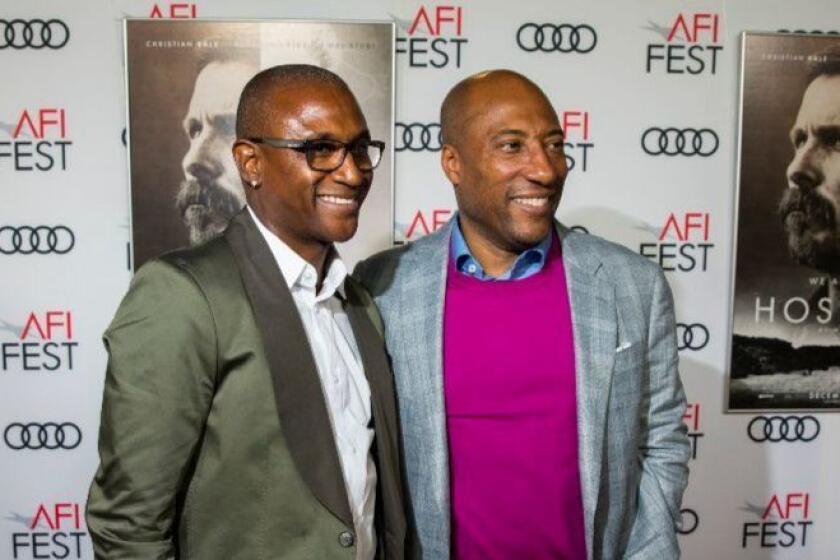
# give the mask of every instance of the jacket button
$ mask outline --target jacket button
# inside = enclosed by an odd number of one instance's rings
[[[350,531],[345,531],[340,533],[338,537],[338,541],[341,547],[348,548],[354,545],[355,541],[354,535]]]

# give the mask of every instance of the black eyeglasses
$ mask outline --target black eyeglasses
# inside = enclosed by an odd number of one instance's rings
[[[355,163],[360,171],[371,171],[379,164],[386,144],[381,141],[365,139],[360,139],[347,143],[330,139],[296,140],[273,138],[249,138],[250,141],[259,144],[264,144],[276,148],[285,148],[292,149],[305,154],[307,163],[312,170],[324,172],[331,172],[339,168],[343,163],[348,152],[352,154]]]

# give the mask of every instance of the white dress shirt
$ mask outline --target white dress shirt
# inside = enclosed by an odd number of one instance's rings
[[[340,300],[345,299],[343,283],[348,271],[336,252],[330,260],[320,292],[316,293],[317,275],[315,268],[301,257],[262,224],[249,206],[248,211],[267,242],[285,280],[301,317],[317,368],[329,415],[343,473],[355,528],[357,560],[372,560],[375,554],[374,513],[377,474],[371,451],[374,432],[369,426],[371,418],[371,395],[351,326]]]

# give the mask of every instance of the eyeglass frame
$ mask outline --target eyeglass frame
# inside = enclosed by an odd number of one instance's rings
[[[298,140],[269,137],[251,137],[246,139],[256,144],[265,145],[276,148],[285,149],[292,149],[304,154],[307,164],[312,170],[326,173],[330,173],[341,167],[346,159],[347,154],[351,152],[349,148],[353,145],[361,142],[365,142],[369,145],[375,146],[379,148],[379,160],[368,169],[361,168],[354,157],[354,162],[361,172],[366,172],[373,171],[382,161],[385,149],[385,142],[379,140],[359,139],[348,142],[327,138]],[[319,169],[312,166],[309,154],[309,150],[312,144],[319,143],[330,143],[340,145],[343,151],[343,155],[340,162],[334,167],[330,169]]]

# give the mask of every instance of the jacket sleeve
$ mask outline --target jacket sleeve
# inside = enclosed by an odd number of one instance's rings
[[[176,557],[174,538],[178,531],[176,513],[188,482],[191,459],[198,445],[213,395],[217,364],[215,324],[210,308],[198,286],[187,273],[165,262],[153,261],[139,270],[104,337],[108,360],[103,398],[99,439],[100,463],[91,486],[87,505],[86,518],[97,559],[163,559]]]
[[[649,373],[648,393],[643,396],[639,454],[641,469],[636,516],[633,521],[626,554],[626,558],[643,559],[661,559],[678,558],[679,552],[676,531],[679,522],[681,501],[688,479],[688,462],[690,455],[690,445],[683,419],[686,407],[686,399],[678,372],[678,360],[673,299],[663,273],[657,268],[651,307],[647,349]]]

